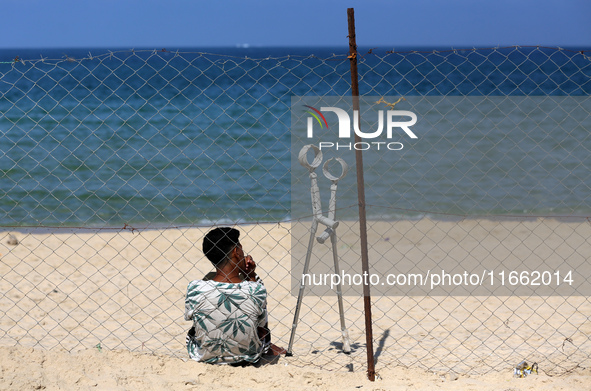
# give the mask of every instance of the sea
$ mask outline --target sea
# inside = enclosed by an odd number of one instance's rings
[[[240,46],[231,48],[83,49],[0,49],[0,227],[163,227],[234,223],[284,222],[311,216],[309,173],[296,170],[298,149],[293,142],[292,111],[293,97],[351,97],[349,48],[272,48]],[[368,218],[379,220],[482,217],[591,216],[591,52],[585,48],[506,47],[500,48],[358,48],[359,88],[361,96],[404,98],[395,108],[416,112],[416,139],[395,139],[403,148],[365,150],[364,175]],[[354,146],[349,152],[344,146],[338,153],[349,155],[348,187],[342,186],[338,193],[338,217],[356,220],[358,211]],[[318,172],[323,204],[327,209],[331,183]],[[326,159],[335,151],[325,150]],[[392,140],[382,138],[383,146]]]

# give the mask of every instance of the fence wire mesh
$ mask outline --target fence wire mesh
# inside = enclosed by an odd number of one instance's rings
[[[213,224],[236,225],[242,232],[242,246],[257,262],[257,270],[268,291],[269,325],[276,345],[288,345],[296,301],[292,293],[292,248],[307,245],[307,229],[310,218],[292,219],[291,202],[309,199],[307,175],[291,183],[291,100],[293,96],[350,96],[349,58],[333,54],[255,58],[231,55],[159,50],[112,52],[36,60],[15,57],[0,63],[0,224],[4,232],[0,245],[0,344],[75,350],[95,347],[166,353],[186,357],[185,336],[191,324],[183,319],[186,285],[213,269],[200,250],[203,236]],[[418,132],[420,144],[398,155],[396,172],[376,169],[384,155],[371,155],[367,175],[370,260],[372,267],[385,260],[396,270],[396,260],[494,260],[502,264],[525,265],[533,258],[550,265],[574,259],[584,268],[589,262],[591,230],[589,104],[591,64],[585,52],[541,47],[498,48],[420,52],[371,51],[359,57],[360,93],[372,96],[404,96],[412,107],[425,103],[450,123],[460,114],[454,109],[470,101],[478,115],[461,114],[462,126],[442,134]],[[577,296],[495,295],[384,295],[372,297],[376,367],[399,365],[463,372],[509,369],[524,358],[537,362],[546,373],[560,373],[591,364],[591,303],[588,292],[577,292]],[[344,355],[335,295],[306,295],[303,300],[291,363],[351,371],[364,368],[365,346],[362,297],[344,295],[345,317],[351,341],[351,354]],[[502,133],[498,139],[487,138],[481,116],[498,126],[500,107],[523,97],[534,97],[531,121],[552,123],[548,131],[528,133],[527,122],[514,122],[515,134]],[[339,256],[355,270],[360,254],[355,199],[339,200]],[[328,246],[316,246],[314,262],[330,259]],[[486,111],[469,99],[497,97]],[[430,121],[425,114],[422,124],[445,128],[450,124]],[[447,102],[443,113],[437,99]]]

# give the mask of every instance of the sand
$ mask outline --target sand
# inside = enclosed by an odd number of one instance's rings
[[[280,360],[278,364],[257,368],[250,367],[242,368],[209,365],[163,355],[150,355],[121,350],[100,352],[96,349],[85,350],[74,354],[58,350],[49,351],[22,347],[1,347],[0,352],[0,390],[31,390],[35,389],[56,390],[272,390],[429,390],[437,389],[456,390],[591,390],[591,369],[577,369],[564,376],[551,377],[545,374],[531,375],[524,378],[515,378],[507,371],[491,373],[484,375],[457,375],[446,373],[432,373],[417,369],[409,369],[396,367],[380,370],[376,382],[369,382],[362,371],[352,372],[325,371],[316,369],[290,366],[287,359]]]
[[[264,389],[276,388],[365,389],[421,388],[478,389],[530,389],[591,387],[591,303],[588,296],[499,297],[493,296],[377,296],[372,299],[376,368],[382,380],[370,385],[365,379],[366,357],[362,298],[345,295],[345,317],[353,348],[351,354],[343,355],[336,296],[305,296],[293,347],[294,357],[282,358],[278,364],[259,368],[216,367],[185,361],[184,336],[190,324],[182,319],[186,284],[212,270],[200,251],[201,237],[210,227],[147,229],[138,226],[133,230],[91,230],[13,231],[0,233],[0,369],[0,389],[56,388],[149,389],[186,389],[217,388]],[[571,259],[587,262],[591,250],[591,225],[587,220],[561,221],[552,219],[439,221],[426,219],[417,221],[369,222],[370,261],[376,264],[383,259],[459,258],[519,260],[547,257],[552,260]],[[288,346],[296,299],[291,293],[291,255],[302,257],[296,242],[292,253],[291,233],[296,227],[284,224],[241,225],[243,246],[257,262],[257,269],[269,291],[270,326],[276,345]],[[339,228],[338,251],[344,265],[359,261],[358,226],[344,222]],[[512,367],[524,359],[540,363],[540,375],[519,379],[512,378]],[[332,260],[327,246],[315,246],[314,262]],[[19,245],[7,244],[10,232],[18,238]]]

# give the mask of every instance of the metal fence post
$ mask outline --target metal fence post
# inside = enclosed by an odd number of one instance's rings
[[[359,207],[360,240],[361,246],[362,271],[365,276],[369,274],[367,234],[364,183],[362,150],[356,148],[356,161],[357,183]],[[348,8],[349,54],[351,69],[351,81],[353,101],[353,110],[359,110],[359,92],[357,62],[357,50],[355,30],[354,8]],[[367,373],[369,381],[375,381],[375,373],[371,308],[371,303],[370,288],[366,281],[363,288],[364,296],[364,305],[367,355]],[[355,133],[355,142],[361,142],[360,136]]]

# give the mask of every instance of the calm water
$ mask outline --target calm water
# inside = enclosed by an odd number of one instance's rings
[[[195,224],[211,222],[278,221],[291,219],[291,96],[350,95],[349,63],[344,48],[320,49],[277,48],[273,49],[210,49],[215,55],[186,50],[178,53],[146,51],[109,53],[103,50],[81,50],[0,50],[0,113],[0,225],[97,226]],[[424,117],[418,143],[408,143],[403,152],[389,155],[381,167],[379,155],[369,156],[366,176],[371,218],[415,218],[429,213],[488,214],[591,214],[590,178],[591,146],[588,96],[591,92],[591,62],[578,52],[545,49],[508,49],[430,53],[389,54],[376,50],[360,59],[361,94],[403,96]],[[516,130],[508,133],[500,118],[484,118],[495,126],[482,126],[482,112],[473,108],[436,114],[438,96],[458,98],[465,97],[563,97],[568,100],[535,101],[538,108],[525,123],[517,118]],[[454,131],[438,132],[440,121],[453,122],[454,114],[459,119]],[[306,198],[306,177],[293,196]],[[354,205],[355,199],[345,196],[340,206]],[[355,218],[354,209],[342,211],[341,216]],[[12,62],[17,55],[26,62]]]

